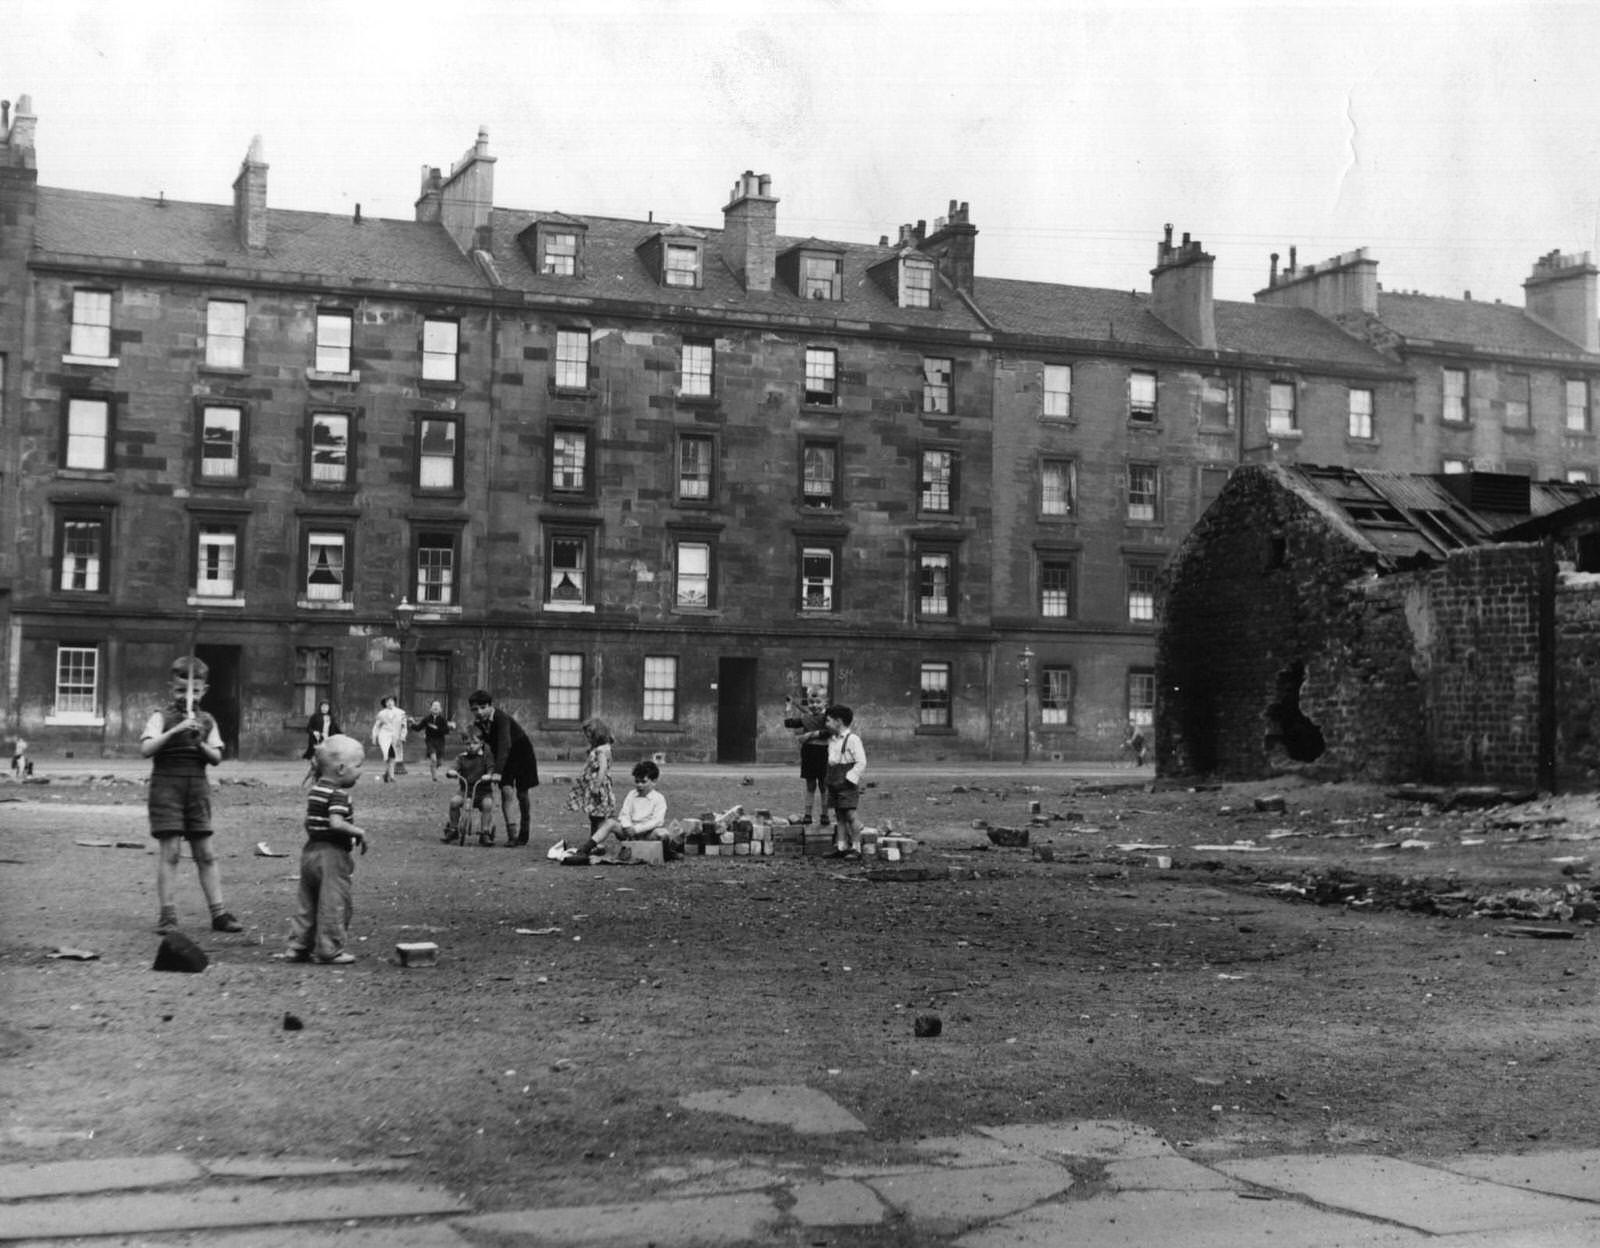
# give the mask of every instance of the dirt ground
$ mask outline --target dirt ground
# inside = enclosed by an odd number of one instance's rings
[[[139,781],[1,786],[0,1051],[5,1066],[0,1161],[156,1153],[401,1156],[485,1209],[648,1196],[651,1169],[703,1156],[882,1162],[892,1142],[984,1124],[1110,1117],[1134,1120],[1193,1148],[1231,1154],[1302,1149],[1427,1153],[1593,1144],[1597,970],[1586,865],[1600,822],[1591,796],[1453,811],[1362,788],[1296,782],[1201,789],[1037,776],[1026,782],[944,771],[882,776],[863,798],[866,823],[893,822],[922,843],[908,862],[936,879],[879,879],[882,868],[815,857],[694,858],[662,867],[558,867],[541,850],[576,828],[558,766],[535,795],[535,846],[521,850],[448,847],[437,840],[447,790],[414,769],[394,786],[364,779],[354,796],[374,849],[358,861],[354,967],[295,966],[278,959],[293,903],[303,793],[290,781],[221,783],[216,792],[222,879],[244,935],[211,934],[192,869],[184,864],[179,913],[213,960],[204,975],[153,973],[154,872]],[[679,1097],[710,1088],[805,1083],[828,1093],[871,1128],[866,1137],[804,1137],[682,1108]],[[796,812],[798,783],[790,771],[665,777],[675,815],[733,805]],[[402,969],[393,946],[424,939],[442,948],[436,969]],[[1030,829],[1029,848],[995,848],[976,822]],[[913,1035],[916,1015],[943,1022],[936,1039]],[[1282,813],[1255,809],[1271,793],[1286,797]],[[93,961],[50,956],[62,948],[94,952]]]

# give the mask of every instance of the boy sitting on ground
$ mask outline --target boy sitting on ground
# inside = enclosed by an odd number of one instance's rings
[[[677,858],[681,853],[681,846],[666,829],[667,802],[664,795],[654,787],[660,775],[659,767],[651,760],[641,760],[632,769],[634,786],[615,815],[606,819],[592,834],[589,840],[579,848],[568,852],[567,861],[584,862],[607,855],[609,842],[614,838],[620,842],[658,838],[663,844],[663,858]]]
[[[493,840],[493,822],[494,790],[492,785],[484,785],[479,792],[479,783],[488,775],[489,763],[482,740],[468,736],[461,754],[457,756],[454,767],[446,771],[445,776],[458,780],[458,792],[450,800],[447,822],[441,840],[446,843],[463,842],[466,835],[465,812],[469,806],[475,806],[480,815],[478,826],[480,843],[491,844]]]

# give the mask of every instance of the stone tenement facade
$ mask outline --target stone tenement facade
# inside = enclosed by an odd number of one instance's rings
[[[745,172],[707,225],[511,209],[494,203],[494,157],[483,132],[449,170],[425,168],[412,221],[273,208],[263,147],[251,143],[225,204],[166,202],[40,186],[33,105],[25,96],[0,122],[0,653],[8,731],[49,752],[130,753],[172,658],[194,645],[213,670],[208,702],[235,754],[286,756],[320,699],[359,735],[388,692],[417,714],[435,697],[459,714],[472,687],[492,688],[547,753],[578,750],[583,717],[607,717],[624,753],[734,762],[793,758],[782,697],[806,684],[852,706],[877,758],[1108,758],[1154,712],[1158,576],[1238,463],[1340,456],[1436,469],[1441,436],[1423,398],[1444,366],[1410,337],[1299,300],[1324,274],[1293,269],[1252,305],[1213,299],[1210,254],[1165,230],[1146,293],[982,277],[967,204],[868,244],[782,235],[772,179]],[[1466,319],[1456,301],[1436,301],[1477,368],[1527,370],[1531,428],[1578,419],[1573,380],[1600,377],[1600,356],[1520,308]],[[1565,476],[1600,461],[1579,435],[1537,433],[1537,474]],[[1566,316],[1593,270],[1555,265],[1529,303]],[[1488,424],[1474,381],[1467,423]]]

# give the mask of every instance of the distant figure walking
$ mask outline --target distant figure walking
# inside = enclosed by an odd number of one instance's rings
[[[385,765],[382,782],[393,782],[397,763],[401,761],[409,721],[406,713],[398,708],[396,699],[392,694],[383,698],[371,732],[371,741],[377,747]]]
[[[1130,725],[1128,735],[1123,744],[1123,749],[1131,758],[1131,766],[1140,767],[1145,764],[1147,751],[1147,743],[1141,729],[1136,725]]]

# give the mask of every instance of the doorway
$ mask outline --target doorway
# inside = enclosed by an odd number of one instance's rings
[[[195,646],[196,656],[209,667],[209,687],[199,707],[214,717],[223,741],[223,758],[239,758],[241,712],[240,663],[241,647],[199,644]]]
[[[722,763],[749,763],[756,761],[757,715],[757,659],[748,657],[724,657],[718,660],[717,739],[717,762]]]

